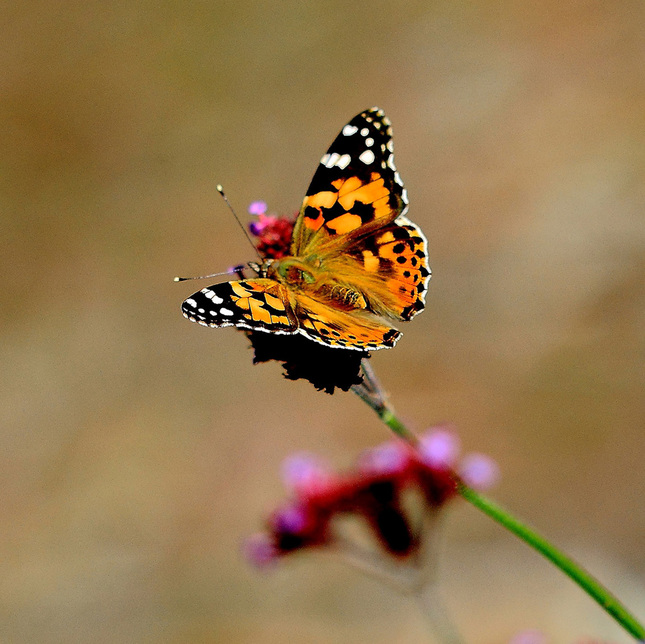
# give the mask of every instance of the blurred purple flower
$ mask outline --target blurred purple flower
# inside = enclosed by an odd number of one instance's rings
[[[459,468],[459,472],[464,483],[477,490],[481,491],[489,489],[497,483],[500,477],[499,467],[495,461],[486,455],[477,453],[473,453],[465,456],[462,460]]]
[[[243,544],[242,548],[242,552],[245,558],[250,564],[259,569],[266,569],[275,563],[278,552],[269,534],[263,533],[258,533],[247,538]]]
[[[428,431],[425,435],[421,436],[418,449],[423,462],[430,467],[438,467],[449,468],[455,465],[460,449],[460,443],[459,439],[455,433],[445,428],[437,428]]]
[[[357,467],[362,473],[376,475],[387,475],[402,472],[407,466],[411,456],[410,451],[410,447],[400,441],[390,441],[363,452],[359,457]]]
[[[308,497],[324,491],[329,485],[332,479],[332,474],[323,459],[313,453],[301,452],[287,457],[282,464],[282,478],[285,486],[299,496]]]
[[[284,460],[282,470],[284,482],[294,498],[277,509],[267,523],[266,541],[253,541],[248,558],[257,565],[305,548],[328,545],[338,540],[332,522],[339,515],[354,515],[365,521],[385,553],[400,560],[418,552],[421,546],[421,534],[411,526],[418,526],[417,515],[410,516],[410,509],[404,501],[404,493],[410,488],[418,490],[428,512],[438,510],[456,495],[460,477],[452,466],[457,460],[459,441],[456,435],[442,426],[431,430],[421,438],[418,450],[402,442],[389,441],[361,453],[354,469],[345,474],[334,473],[320,457],[307,453],[297,453]],[[465,482],[476,487],[490,486],[497,477],[497,467],[490,458],[474,453],[465,459],[460,469]]]
[[[259,200],[251,203],[248,208],[248,212],[253,215],[262,215],[266,213],[267,209],[267,204],[263,201]]]
[[[527,630],[521,632],[517,634],[510,640],[509,644],[547,644],[547,638],[540,632],[536,630]]]
[[[297,534],[302,532],[305,528],[307,524],[307,516],[305,507],[297,504],[288,504],[276,511],[272,518],[271,523],[273,529],[280,532],[290,534]]]

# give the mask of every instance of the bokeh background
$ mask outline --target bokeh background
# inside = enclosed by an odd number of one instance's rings
[[[87,1],[24,1],[3,7],[0,44],[1,387],[0,642],[431,642],[417,605],[340,564],[314,557],[293,558],[268,576],[248,568],[239,546],[282,497],[279,462],[293,450],[315,451],[346,468],[360,451],[388,437],[375,415],[351,393],[330,396],[282,378],[277,364],[253,366],[245,337],[234,329],[208,330],[183,320],[178,304],[201,284],[174,284],[172,276],[217,271],[252,258],[249,247],[213,187],[221,182],[243,218],[250,200],[265,199],[273,212],[295,212],[322,153],[348,119],[372,104],[382,106],[394,124],[397,163],[411,196],[410,215],[428,234],[433,272],[426,312],[407,325],[396,350],[376,352],[371,360],[402,417],[419,431],[438,422],[456,423],[465,450],[486,452],[497,460],[504,476],[493,496],[582,561],[641,617],[645,616],[645,404],[645,8],[640,0],[607,1],[393,2]],[[526,628],[539,628],[559,643],[590,636],[613,642],[631,641],[593,602],[537,555],[466,504],[455,503],[446,516],[439,568],[442,595],[466,641],[495,644]]]

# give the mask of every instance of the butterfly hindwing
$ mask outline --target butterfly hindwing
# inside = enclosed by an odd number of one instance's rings
[[[363,284],[364,297],[372,303],[372,308],[382,315],[408,321],[425,307],[425,294],[431,274],[427,258],[427,241],[419,227],[401,215],[393,222],[362,238],[347,250],[348,255],[356,259],[361,266],[363,277],[356,282],[359,288]]]
[[[300,327],[299,332],[312,340],[330,347],[359,350],[374,350],[393,347],[401,334],[398,330],[380,321],[372,315],[362,312],[354,312],[350,313],[330,306],[299,292],[295,298],[294,309],[298,318]]]
[[[218,327],[235,326],[242,328],[261,330],[277,333],[295,333],[298,327],[298,322],[290,305],[286,287],[275,280],[261,278],[227,282],[204,288],[185,300],[182,305],[182,311],[185,317],[204,326]]]

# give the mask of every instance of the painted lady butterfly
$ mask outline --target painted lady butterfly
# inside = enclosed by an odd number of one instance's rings
[[[232,326],[277,334],[301,334],[307,338],[328,347],[365,351],[393,347],[401,333],[385,319],[408,321],[425,307],[424,297],[430,275],[426,253],[427,241],[420,229],[405,217],[408,207],[407,193],[394,164],[391,123],[380,108],[372,108],[356,116],[342,130],[320,162],[305,197],[294,227],[289,256],[265,260],[259,265],[249,264],[258,274],[257,278],[243,279],[210,286],[194,294],[182,303],[184,317],[205,326],[218,327]]]

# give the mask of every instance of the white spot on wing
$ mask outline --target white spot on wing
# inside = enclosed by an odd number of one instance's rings
[[[185,304],[193,308],[195,308],[197,305],[196,301],[194,299],[190,298],[185,300]]]
[[[333,153],[330,155],[324,155],[329,157],[328,158],[325,164],[326,167],[329,168],[333,167],[341,156],[337,153]]]
[[[360,134],[364,137],[368,135],[369,133],[369,129],[366,127],[365,127],[361,129]]]
[[[344,169],[348,166],[351,161],[351,156],[348,154],[344,154],[336,161],[335,165],[342,169]]]
[[[345,136],[350,136],[356,133],[358,129],[357,127],[349,124],[348,124],[343,127],[342,134]]]
[[[223,303],[224,300],[220,297],[216,295],[213,291],[207,288],[202,290],[202,292],[206,298],[210,299],[215,304],[219,304]]]
[[[365,150],[359,157],[359,158],[364,164],[368,165],[374,162],[375,158],[373,151],[369,150]]]
[[[234,312],[229,309],[225,308],[221,308],[219,312],[223,315],[228,316],[233,316],[234,314]]]
[[[367,147],[371,147],[374,143],[374,139],[370,137],[365,139],[365,144]]]

